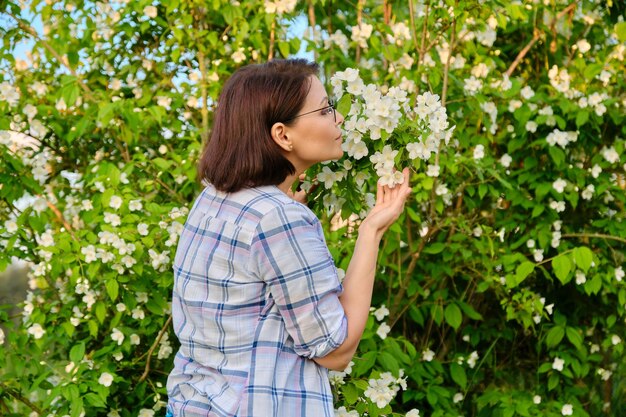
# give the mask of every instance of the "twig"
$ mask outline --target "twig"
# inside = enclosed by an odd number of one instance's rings
[[[268,61],[273,59],[274,51],[275,40],[276,24],[276,20],[275,17],[272,21],[270,32],[269,50],[268,55]]]
[[[78,240],[74,234],[71,225],[67,222],[58,208],[51,202],[47,200],[47,205],[55,214],[57,218],[63,225],[70,234],[75,241],[79,241]]]
[[[511,65],[505,73],[509,78],[512,73],[532,47],[540,38],[541,32],[535,27],[533,31],[533,37],[530,41],[519,53]]]
[[[449,46],[448,51],[448,55],[445,63],[444,70],[443,85],[441,101],[441,105],[445,107],[448,88],[448,81],[450,64],[454,46],[455,42],[456,28],[456,15],[452,22],[452,28]],[[454,9],[457,10],[458,8],[458,0],[456,0]],[[438,158],[438,152],[437,155]],[[437,162],[438,165],[438,159]]]
[[[562,238],[571,237],[595,238],[599,238],[611,240],[615,240],[624,243],[626,243],[626,239],[615,236],[603,234],[593,233],[589,234],[581,233],[572,233],[570,234],[565,234],[561,235]]]
[[[147,377],[150,371],[150,363],[153,352],[160,342],[163,336],[167,330],[169,326],[172,321],[172,317],[171,313],[166,322],[160,331],[156,339],[150,348],[147,354],[146,363],[144,371],[142,375],[138,380],[138,384],[144,381]]]

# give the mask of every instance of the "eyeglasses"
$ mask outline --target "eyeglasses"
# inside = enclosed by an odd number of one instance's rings
[[[284,121],[284,122],[288,122],[297,118],[310,114],[320,111],[322,115],[325,115],[330,114],[331,109],[332,111],[335,124],[336,122],[336,104],[334,100],[328,100],[329,105],[322,108],[311,111],[301,114],[295,116],[291,118]]]

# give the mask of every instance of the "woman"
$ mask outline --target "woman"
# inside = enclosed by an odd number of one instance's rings
[[[175,331],[181,344],[168,380],[168,413],[173,416],[304,417],[333,417],[333,399],[326,370],[344,370],[355,353],[369,313],[379,243],[383,234],[401,213],[410,190],[406,168],[403,184],[392,189],[379,186],[376,205],[361,224],[354,252],[342,286],[316,216],[302,203],[303,193],[291,194],[292,185],[306,169],[318,162],[337,159],[342,156],[340,124],[345,120],[335,109],[318,77],[318,65],[302,60],[276,60],[264,64],[247,66],[235,72],[225,85],[218,102],[211,138],[201,157],[199,174],[208,184],[194,203],[178,245],[174,263],[174,284],[172,308]]]

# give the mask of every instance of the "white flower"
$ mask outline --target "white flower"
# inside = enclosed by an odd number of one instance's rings
[[[563,193],[564,190],[567,185],[567,182],[564,180],[560,178],[553,182],[553,188],[559,193]]]
[[[521,97],[527,100],[533,97],[535,94],[533,90],[530,86],[525,86],[520,92]]]
[[[532,121],[528,121],[525,126],[525,128],[528,132],[535,133],[536,131],[538,126],[536,122]]]
[[[3,345],[5,341],[5,336],[4,332],[0,327],[0,345]]]
[[[113,377],[110,373],[106,372],[102,373],[98,380],[98,383],[106,387],[110,387],[113,381]]]
[[[39,245],[43,247],[49,247],[54,246],[55,242],[51,230],[48,230],[39,236],[38,241]]]
[[[112,225],[113,226],[118,226],[121,224],[121,220],[119,216],[116,214],[108,212],[104,212],[104,222]]]
[[[11,234],[16,232],[18,229],[17,223],[15,221],[11,220],[7,220],[4,224],[4,228],[5,228],[7,232]]]
[[[144,223],[139,223],[137,226],[137,230],[140,235],[144,236],[148,235],[149,231],[148,230],[148,225]]]
[[[565,203],[564,201],[551,201],[549,207],[557,212],[563,212],[565,209],[566,208]]]
[[[165,108],[166,110],[170,110],[172,99],[171,97],[163,96],[156,96],[157,101],[157,105],[158,105]]]
[[[244,50],[243,48],[239,48],[231,55],[231,59],[235,62],[233,63],[239,63],[243,62],[246,58],[246,55],[244,54]]]
[[[113,195],[110,200],[109,205],[111,208],[116,209],[116,210],[120,208],[123,202],[123,200],[121,197],[114,195]]]
[[[133,333],[130,337],[130,344],[133,345],[139,345],[140,343],[140,339],[139,335]]]
[[[381,323],[376,333],[380,338],[384,340],[391,329],[390,326],[385,323]]]
[[[36,107],[29,103],[25,106],[24,107],[22,111],[27,116],[28,120],[32,120],[34,118],[38,111]]]
[[[561,414],[564,416],[568,416],[573,414],[573,406],[570,404],[564,404],[561,410]]]
[[[435,356],[435,352],[429,349],[428,349],[422,352],[422,360],[428,362],[432,361],[433,360]]]
[[[552,369],[554,369],[558,371],[562,371],[564,366],[565,361],[562,359],[558,357],[555,357],[555,358],[552,365]]]
[[[578,50],[583,54],[587,52],[591,49],[591,46],[589,42],[585,39],[580,39],[576,44]]]
[[[140,410],[137,417],[154,417],[155,413],[155,411],[151,409],[148,409],[144,408]]]
[[[473,157],[475,160],[479,160],[483,158],[484,156],[484,146],[481,144],[480,144],[476,146],[473,153]]]
[[[575,282],[577,285],[581,285],[585,283],[586,281],[586,277],[584,273],[582,271],[578,270],[577,270],[575,274]]]
[[[333,185],[336,180],[337,182],[337,177],[336,173],[331,170],[328,166],[324,166],[321,171],[317,176],[317,180],[322,183],[323,183],[325,188],[328,189],[332,188]]]
[[[543,249],[535,249],[533,252],[533,257],[535,261],[536,262],[540,262],[543,260],[544,256],[543,257],[544,251]]]
[[[156,7],[151,5],[144,7],[143,12],[146,16],[152,19],[156,18],[158,11]]]
[[[541,400],[541,396],[537,395],[536,394],[533,398],[533,403],[538,405],[539,403],[540,405],[542,398]]]
[[[367,41],[371,36],[373,30],[373,26],[365,23],[361,23],[361,24],[357,26],[353,26],[351,29],[352,34],[351,37],[352,40],[358,43],[361,48],[368,48]]]
[[[404,416],[407,417],[420,417],[420,413],[418,409],[412,409]]]
[[[625,275],[625,273],[622,267],[621,266],[615,269],[615,277],[617,281],[622,281]]]
[[[28,328],[28,333],[32,335],[36,339],[40,339],[46,332],[39,323],[34,324]]]
[[[116,309],[118,312],[122,312],[126,311],[127,308],[125,304],[123,303],[119,303],[117,304],[116,305]]]
[[[118,329],[114,327],[111,334],[111,338],[114,342],[115,341],[120,345],[123,343],[125,335]]]
[[[464,397],[464,395],[462,393],[458,392],[453,397],[453,402],[456,403],[463,401]]]
[[[144,310],[139,307],[137,307],[132,310],[132,317],[133,319],[142,320],[145,318],[145,314]]]
[[[603,147],[601,151],[602,155],[606,161],[607,161],[612,164],[619,162],[620,156],[617,152],[614,147],[610,147],[610,148]]]
[[[621,339],[618,335],[612,335],[611,340],[612,345],[616,345],[620,344],[622,340]]]
[[[430,177],[438,177],[440,173],[440,166],[438,165],[428,165],[426,175]]]
[[[334,411],[334,417],[359,417],[359,413],[355,410],[347,411],[347,409],[343,406],[335,410]]]
[[[505,153],[500,159],[500,163],[503,167],[508,168],[509,168],[512,161],[512,157],[509,155]]]
[[[590,184],[582,191],[581,196],[584,200],[591,200],[595,191],[595,186],[592,184]]]
[[[374,315],[378,321],[382,321],[385,317],[389,315],[389,311],[384,304],[373,312]]]
[[[468,366],[473,369],[475,367],[476,363],[479,358],[477,351],[473,351],[470,355],[467,361]]]
[[[2,82],[0,85],[0,101],[6,101],[11,108],[18,104],[20,97],[20,90],[16,87],[12,86],[9,82]]]
[[[81,248],[81,252],[85,257],[85,261],[86,263],[90,263],[96,260],[97,258],[96,252],[96,248],[92,245],[87,245],[89,246],[83,247]]]
[[[602,168],[597,164],[595,164],[591,169],[590,171],[593,178],[596,180],[602,171]]]
[[[142,204],[140,200],[132,200],[129,202],[129,206],[128,206],[130,211],[138,211],[142,209],[143,208]]]

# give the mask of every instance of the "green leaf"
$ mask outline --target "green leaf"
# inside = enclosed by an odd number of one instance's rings
[[[85,344],[81,342],[75,345],[71,348],[69,356],[71,361],[77,364],[83,359],[85,352]]]
[[[119,285],[116,279],[109,279],[105,284],[106,289],[108,294],[112,301],[114,301],[117,299],[119,291]]]
[[[90,392],[91,393],[87,393],[84,397],[87,403],[93,406],[98,408],[102,408],[106,407],[106,404],[101,397],[94,393]]]
[[[615,32],[620,42],[626,42],[626,22],[620,22],[615,25]]]
[[[555,274],[562,284],[565,284],[571,280],[570,271],[571,273],[571,262],[568,255],[560,255],[552,260],[552,266]]]
[[[453,361],[450,365],[450,374],[454,382],[458,384],[461,388],[465,389],[467,385],[467,377],[464,368],[460,365]]]
[[[337,111],[341,113],[343,115],[347,115],[350,111],[352,103],[352,96],[349,94],[344,94],[339,100],[337,104]]]
[[[283,41],[279,41],[278,44],[278,48],[283,58],[287,58],[289,56],[290,50],[290,44],[287,42]]]
[[[548,383],[548,390],[550,390],[550,391],[557,387],[560,381],[560,377],[559,377],[558,373],[554,373],[550,375]]]
[[[519,265],[516,269],[516,278],[518,285],[524,280],[534,271],[535,265],[535,264],[529,261],[526,261]]]
[[[348,384],[343,387],[342,392],[345,399],[348,404],[355,404],[358,399],[359,394],[357,388],[352,384]]]
[[[588,247],[582,246],[584,247],[578,247],[573,250],[573,258],[576,265],[586,273],[589,269],[593,260],[593,253]]]
[[[561,326],[554,326],[548,333],[546,337],[546,345],[548,348],[552,348],[559,344],[563,338],[565,334],[565,329]]]
[[[436,254],[440,253],[445,249],[446,245],[443,243],[439,242],[435,242],[426,246],[423,251],[424,252],[430,254]]]
[[[580,127],[587,123],[590,113],[587,111],[582,110],[577,113],[576,120],[576,127]]]
[[[397,375],[399,371],[400,367],[397,361],[394,356],[387,352],[382,351],[378,356],[377,360],[380,365],[386,370],[391,372]]]
[[[555,146],[550,146],[549,149],[549,153],[552,159],[557,167],[562,165],[564,163],[565,159],[565,153],[559,148]]]
[[[567,338],[576,348],[581,349],[582,349],[583,338],[581,334],[574,328],[570,327],[566,327],[566,334]]]
[[[445,308],[444,315],[445,319],[448,324],[455,329],[455,330],[459,328],[462,322],[462,314],[460,308],[455,304],[450,304]]]
[[[104,303],[100,301],[96,303],[95,308],[95,314],[97,318],[100,323],[104,323],[104,320],[106,316],[106,308]]]

